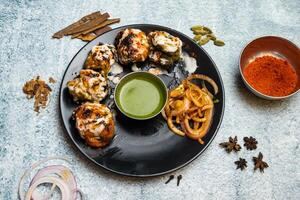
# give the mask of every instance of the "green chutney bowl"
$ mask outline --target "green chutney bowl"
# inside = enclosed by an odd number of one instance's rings
[[[167,88],[163,81],[159,77],[148,72],[133,72],[124,76],[116,86],[114,96],[114,100],[119,110],[126,116],[133,119],[138,120],[146,120],[154,117],[158,115],[166,105],[168,97],[168,93]]]

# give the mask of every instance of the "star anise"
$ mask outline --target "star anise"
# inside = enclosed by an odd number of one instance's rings
[[[238,144],[237,143],[237,136],[233,137],[235,138],[229,137],[229,141],[228,142],[224,142],[219,144],[222,148],[226,148],[225,149],[229,154],[231,151],[235,151],[236,152],[240,150],[241,148],[242,147]]]
[[[244,137],[244,146],[245,146],[247,150],[253,150],[257,148],[257,143],[258,143],[256,139],[254,137],[250,136],[250,138],[246,137]]]
[[[255,165],[254,170],[259,169],[260,169],[260,172],[264,172],[264,168],[265,168],[269,167],[267,163],[262,160],[263,159],[263,155],[260,151],[258,157],[253,157],[254,165]]]
[[[246,168],[247,166],[247,161],[245,159],[241,158],[238,158],[240,159],[234,162],[237,166],[236,170],[237,169],[241,169],[242,170]]]

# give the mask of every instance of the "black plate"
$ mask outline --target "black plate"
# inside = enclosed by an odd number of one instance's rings
[[[67,68],[64,75],[60,90],[60,108],[62,120],[67,131],[72,140],[81,152],[92,161],[104,168],[108,170],[122,175],[142,177],[153,176],[165,174],[178,169],[188,164],[201,154],[208,146],[215,136],[222,120],[224,109],[224,90],[222,80],[216,66],[213,61],[207,53],[187,36],[175,30],[162,26],[146,24],[137,24],[135,25],[128,25],[114,29],[98,37],[84,46],[74,57]],[[77,133],[74,122],[71,118],[72,112],[78,104],[74,103],[66,87],[67,82],[75,77],[81,69],[90,50],[96,45],[100,43],[109,43],[113,44],[116,35],[120,30],[131,27],[141,29],[147,33],[156,30],[162,30],[180,38],[184,42],[183,50],[194,56],[197,60],[198,68],[195,72],[204,74],[214,79],[219,87],[219,92],[216,97],[220,100],[215,106],[213,121],[208,133],[203,139],[205,144],[201,145],[196,141],[183,137],[178,136],[170,131],[164,119],[160,115],[150,120],[142,121],[137,121],[126,118],[118,112],[114,111],[116,130],[116,135],[110,145],[103,149],[93,149],[87,146]],[[169,87],[175,81],[169,78],[163,77],[164,80]]]

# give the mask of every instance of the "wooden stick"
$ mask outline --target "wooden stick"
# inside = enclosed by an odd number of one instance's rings
[[[98,24],[102,23],[108,19],[109,18],[109,14],[108,13],[104,13],[101,17],[91,20],[81,25],[75,29],[74,29],[70,31],[68,31],[67,35],[70,35],[80,33],[84,31],[88,30],[93,27],[94,27]]]
[[[57,32],[51,37],[55,38],[59,38],[58,39],[63,37],[66,33],[66,32],[71,30],[81,25],[90,20],[92,20],[101,16],[101,14],[98,10],[97,12],[92,13],[81,18],[81,19]]]

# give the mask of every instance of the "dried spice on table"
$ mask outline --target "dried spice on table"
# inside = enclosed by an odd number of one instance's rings
[[[96,26],[97,25],[102,23],[107,20],[110,16],[108,13],[105,13],[96,18],[92,20],[90,20],[84,23],[80,26],[76,28],[73,29],[67,33],[67,35],[71,35],[81,33],[82,31],[82,33],[87,30]]]
[[[174,179],[174,175],[170,175],[169,179],[164,183],[167,184],[172,180]]]
[[[98,24],[98,25],[93,26],[89,26],[86,30],[72,35],[72,38],[75,38],[80,35],[84,35],[92,32],[102,28],[106,26],[114,23],[117,23],[121,20],[119,19],[107,19],[107,20],[103,22]]]
[[[56,83],[56,81],[53,77],[49,77],[49,81],[48,79],[49,83],[53,83],[52,84]]]
[[[254,137],[250,136],[251,137],[245,137],[243,138],[244,142],[244,146],[245,146],[247,150],[253,150],[257,148],[257,143],[258,143],[256,139]]]
[[[239,169],[244,170],[247,166],[247,161],[245,159],[241,158],[238,158],[240,159],[234,162],[237,166],[236,170],[237,169]]]
[[[107,13],[102,14],[98,11],[93,13],[92,13],[83,17],[79,20],[76,22],[57,32],[51,37],[59,39],[64,36],[71,35],[73,40],[73,38],[81,39],[83,41],[90,41],[97,37],[98,36],[112,29],[107,25],[109,25],[120,22],[120,18],[114,19],[109,19],[110,15]]]
[[[177,185],[178,187],[182,178],[182,175],[178,175],[177,178]]]
[[[30,99],[34,97],[34,111],[39,112],[40,110],[40,108],[45,108],[47,105],[49,98],[50,92],[52,91],[48,84],[46,84],[46,82],[42,80],[41,80],[39,76],[36,77],[36,78],[26,82],[23,87],[23,92],[26,94],[28,99]]]
[[[87,41],[87,42],[92,40],[97,37],[94,33],[91,33],[83,35],[78,35],[78,36],[74,38],[81,39],[83,41]]]
[[[263,155],[260,151],[258,157],[253,157],[254,167],[255,165],[254,170],[259,169],[260,169],[260,172],[264,172],[264,169],[269,167],[267,163],[262,160],[263,159]]]
[[[96,18],[101,16],[101,14],[98,10],[97,12],[92,13],[81,18],[81,19],[74,23],[59,31],[55,33],[52,37],[55,38],[59,39],[66,35],[67,33],[73,29],[75,29],[75,28],[80,26],[86,22],[90,20],[92,20]]]
[[[224,142],[219,144],[222,148],[226,148],[224,149],[229,153],[233,151],[235,152],[240,151],[241,147],[237,142],[238,141],[237,136],[233,137],[235,138],[229,137],[229,141],[228,142]]]
[[[196,41],[198,45],[202,46],[206,44],[210,41],[212,41],[213,42],[215,46],[223,46],[225,45],[224,41],[221,40],[216,37],[211,29],[205,26],[199,25],[194,25],[196,26],[192,26],[191,29],[193,31],[194,37],[194,41]]]

